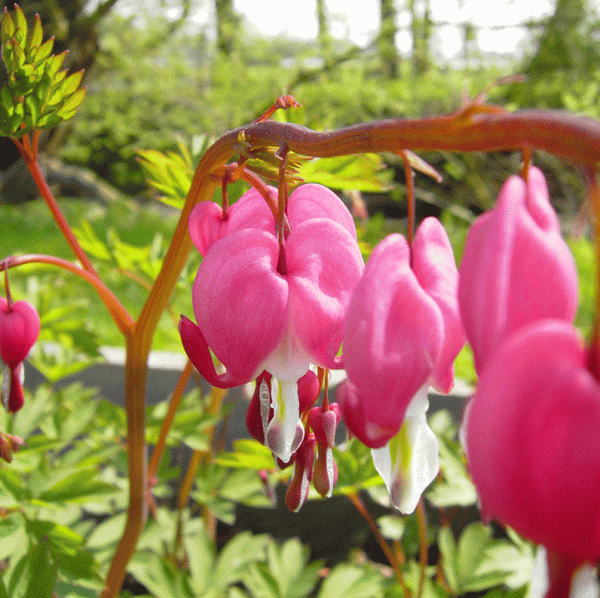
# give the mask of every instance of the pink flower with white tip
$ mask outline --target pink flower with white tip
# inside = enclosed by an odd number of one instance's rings
[[[22,363],[39,336],[40,330],[40,318],[33,306],[24,301],[10,302],[0,296],[0,355],[6,367],[1,392],[2,401],[6,409],[13,414],[23,406],[24,398],[22,383]]]
[[[411,249],[401,235],[391,234],[377,246],[369,258],[363,278],[356,288],[347,312],[343,341],[345,366],[349,378],[339,388],[337,394],[347,426],[364,444],[371,447],[376,467],[386,483],[393,503],[403,512],[408,513],[414,510],[422,492],[438,473],[439,465],[437,438],[427,426],[425,415],[428,407],[427,391],[429,384],[444,393],[450,390],[454,381],[453,362],[465,341],[458,311],[457,291],[458,274],[449,240],[441,224],[435,218],[427,218],[419,226]]]
[[[275,413],[265,429],[266,444],[281,461],[288,462],[297,443],[299,412],[298,382],[307,372],[311,364],[326,368],[340,368],[337,354],[341,344],[344,316],[351,295],[364,269],[352,218],[343,203],[329,190],[318,185],[307,185],[296,190],[290,196],[286,215],[292,232],[280,244],[273,229],[257,227],[229,230],[209,246],[194,283],[192,298],[197,325],[182,316],[180,329],[183,345],[191,361],[211,385],[226,388],[245,384],[265,370],[278,380],[277,392],[272,392],[271,405]],[[218,375],[215,370],[209,348],[226,368],[225,373]]]

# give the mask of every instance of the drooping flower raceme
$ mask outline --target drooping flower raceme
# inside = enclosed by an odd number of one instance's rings
[[[354,293],[348,309],[343,339],[344,359],[348,379],[337,392],[346,425],[363,443],[373,448],[374,461],[387,486],[394,504],[404,512],[412,512],[422,492],[438,472],[438,447],[436,438],[426,424],[425,415],[428,406],[427,389],[430,384],[445,393],[453,386],[453,361],[465,342],[458,312],[457,292],[458,274],[449,240],[441,224],[435,218],[427,218],[419,227],[411,249],[402,235],[390,235],[377,246],[369,258],[364,275]]]
[[[554,318],[572,322],[577,309],[578,299],[578,287],[577,274],[573,258],[561,235],[559,221],[549,201],[547,188],[542,172],[532,166],[529,170],[527,181],[518,176],[511,176],[501,189],[495,207],[484,214],[471,226],[466,240],[460,269],[459,292],[460,313],[468,340],[473,350],[476,368],[479,374],[493,352],[505,338],[523,326],[541,319]]]
[[[40,333],[40,318],[35,309],[27,301],[17,301],[11,304],[0,296],[0,356],[6,367],[3,382],[1,395],[3,404],[9,412],[13,413],[17,411],[23,406],[24,400],[22,381],[23,362]]]
[[[318,185],[306,185],[294,191],[289,198],[287,217],[291,231],[280,246],[271,223],[249,228],[240,228],[202,237],[211,239],[205,246],[206,253],[195,280],[192,296],[197,326],[183,316],[180,322],[180,331],[184,347],[192,362],[210,384],[225,388],[243,384],[255,378],[264,370],[278,380],[277,394],[272,397],[273,415],[266,428],[265,442],[277,457],[288,463],[298,442],[297,435],[299,415],[298,380],[306,374],[311,363],[326,368],[338,368],[341,364],[336,356],[341,344],[344,315],[351,295],[364,269],[352,218],[344,205],[332,192]],[[210,355],[209,347],[226,368],[225,374],[217,375]],[[189,228],[203,229],[193,222]],[[248,210],[255,216],[259,212]]]
[[[587,369],[588,357],[578,333],[571,324],[558,320],[545,320],[527,326],[508,338],[498,350],[491,355],[479,381],[477,390],[470,404],[464,425],[467,455],[471,474],[481,500],[482,515],[487,519],[496,519],[513,528],[522,535],[573,562],[596,561],[600,556],[600,445],[597,438],[600,427],[600,385]]]

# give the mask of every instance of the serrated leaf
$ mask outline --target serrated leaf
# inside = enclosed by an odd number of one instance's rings
[[[82,102],[85,96],[86,92],[86,88],[81,88],[74,92],[71,96],[67,98],[63,105],[58,109],[57,113],[63,120],[67,120],[73,117],[76,110]]]
[[[34,64],[38,65],[47,58],[51,54],[53,47],[54,42],[54,38],[51,37],[38,47],[33,58]]]
[[[15,29],[14,23],[7,10],[3,14],[2,20],[1,35],[1,41],[3,45],[5,44],[13,37]]]
[[[41,20],[37,13],[34,18],[34,25],[31,31],[27,47],[28,51],[30,51],[38,47],[42,43],[43,35]]]
[[[15,19],[15,31],[13,36],[17,40],[18,44],[24,44],[27,34],[28,27],[26,18],[21,8],[15,5],[14,15]]]

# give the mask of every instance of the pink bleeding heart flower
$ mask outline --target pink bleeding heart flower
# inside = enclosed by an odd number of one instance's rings
[[[322,406],[313,407],[308,416],[308,425],[313,431],[317,446],[317,457],[315,463],[312,481],[314,487],[320,495],[330,497],[337,481],[338,475],[337,465],[334,459],[332,450],[335,445],[335,435],[337,426],[341,420],[342,414],[338,403],[331,403],[324,411]]]
[[[350,385],[345,385],[345,400],[342,404],[344,418],[350,429],[362,442],[373,448],[382,447],[400,429],[409,403],[423,385],[429,383],[446,393],[453,385],[453,361],[465,342],[460,322],[456,294],[458,275],[450,243],[441,224],[435,218],[426,218],[415,235],[412,252],[404,238],[397,234],[390,235],[375,248],[370,257],[363,276],[353,295],[347,314],[344,331],[344,361]]]
[[[573,257],[561,235],[559,221],[549,202],[547,186],[541,170],[531,167],[526,181],[518,176],[511,176],[501,189],[495,207],[484,214],[471,226],[466,241],[460,269],[459,302],[462,320],[469,342],[473,350],[477,371],[481,372],[486,362],[502,340],[521,327],[538,320],[549,318],[572,322],[578,306],[578,279]]]
[[[587,369],[588,355],[575,328],[569,323],[559,320],[547,320],[535,323],[516,332],[491,356],[480,378],[477,390],[470,403],[463,424],[469,468],[481,500],[482,516],[487,519],[495,518],[536,543],[542,544],[551,552],[562,556],[571,565],[600,559],[600,444],[597,439],[600,428],[600,384]]]
[[[458,311],[457,293],[458,275],[451,246],[442,225],[433,217],[423,221],[415,236],[412,251],[402,236],[395,234],[384,239],[371,254],[362,279],[355,291],[348,309],[344,331],[344,359],[348,378],[336,392],[348,429],[371,449],[375,465],[388,487],[392,501],[403,513],[413,511],[424,488],[433,480],[439,468],[438,446],[435,436],[427,426],[425,415],[428,407],[427,389],[430,384],[446,393],[453,385],[453,362],[465,341]]]
[[[5,364],[6,368],[2,390],[2,401],[8,411],[12,413],[17,411],[23,406],[24,398],[22,383],[23,368],[22,363],[39,336],[40,330],[40,318],[33,306],[24,301],[19,301],[9,304],[4,298],[0,297],[0,356]]]
[[[278,240],[272,232],[253,227],[229,232],[210,247],[199,269],[193,288],[193,305],[197,326],[183,316],[179,323],[184,348],[195,366],[211,385],[226,388],[246,383],[265,370],[279,380],[278,388],[272,400],[275,412],[267,427],[266,444],[284,463],[290,460],[299,417],[298,380],[305,375],[311,364],[327,368],[339,368],[341,364],[336,356],[341,343],[344,315],[352,292],[365,268],[355,237],[348,230],[344,214],[347,210],[340,201],[330,210],[336,218],[326,217],[306,218],[305,214],[296,215],[292,199],[297,190],[290,197],[289,221],[292,231],[284,241],[283,268]],[[312,192],[325,206],[331,192],[319,186],[312,186]],[[217,376],[208,347],[227,369],[225,373]]]

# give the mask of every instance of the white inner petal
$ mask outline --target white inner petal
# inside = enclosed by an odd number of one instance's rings
[[[429,405],[427,395],[428,386],[424,385],[416,394],[409,405],[400,431],[383,448],[371,450],[375,466],[385,483],[392,502],[402,513],[409,514],[415,510],[421,495],[426,488],[435,478],[439,470],[439,450],[437,438],[427,424],[426,413]]]

